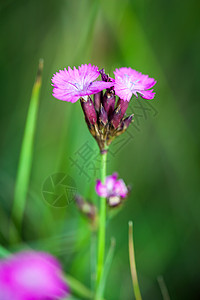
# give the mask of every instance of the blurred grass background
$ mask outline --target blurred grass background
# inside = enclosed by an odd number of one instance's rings
[[[157,275],[163,275],[172,300],[199,299],[200,254],[199,230],[200,232],[199,201],[199,101],[198,97],[200,57],[200,26],[197,1],[123,0],[76,1],[11,1],[0,2],[0,14],[1,44],[0,51],[1,81],[1,118],[0,225],[0,233],[1,243],[11,251],[23,247],[25,243],[36,249],[48,251],[58,256],[62,262],[66,271],[86,284],[90,285],[89,253],[90,232],[87,223],[80,217],[74,204],[61,208],[52,207],[45,202],[42,196],[42,189],[46,178],[57,172],[68,174],[75,180],[78,192],[93,196],[94,177],[98,176],[98,161],[96,170],[94,157],[99,149],[87,130],[79,103],[71,104],[56,100],[52,96],[51,78],[53,73],[68,66],[77,66],[83,63],[92,63],[104,68],[112,77],[112,72],[116,67],[129,66],[158,80],[155,87],[156,98],[147,105],[144,100],[133,100],[130,108],[136,115],[135,124],[129,128],[130,135],[120,137],[111,147],[108,166],[109,174],[116,170],[126,183],[132,184],[132,192],[122,211],[109,222],[107,242],[113,235],[116,239],[116,251],[106,289],[106,299],[132,299],[133,295],[128,258],[128,221],[133,219],[137,267],[141,291],[144,299],[162,299],[157,280]],[[18,164],[25,123],[33,84],[36,74],[38,61],[41,56],[44,60],[44,68],[39,110],[34,147],[33,163],[28,193],[21,244],[9,244],[8,230]],[[90,153],[86,164],[77,151],[85,147],[85,142]],[[72,163],[72,159],[79,160],[82,171]]]

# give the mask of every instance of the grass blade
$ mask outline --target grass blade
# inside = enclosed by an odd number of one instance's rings
[[[65,275],[65,277],[66,281],[70,288],[73,293],[78,295],[79,296],[84,299],[92,299],[93,297],[93,292],[91,291],[84,285],[76,279],[74,278],[70,275]]]
[[[163,276],[158,276],[157,280],[160,287],[161,292],[163,297],[163,300],[170,300],[170,298],[167,287],[164,280]]]
[[[111,242],[110,248],[109,250],[106,259],[102,275],[96,294],[95,300],[99,300],[102,299],[105,287],[108,274],[110,269],[114,254],[115,246],[116,245],[114,237],[113,239],[112,237]]]
[[[129,254],[130,266],[132,279],[134,292],[136,300],[142,300],[142,299],[139,286],[137,275],[135,259],[134,247],[133,238],[133,225],[132,221],[129,221]]]
[[[30,175],[32,161],[33,147],[34,138],[36,126],[37,116],[39,103],[39,99],[41,84],[43,65],[43,60],[40,60],[39,63],[38,71],[35,82],[33,88],[28,111],[25,128],[22,144],[19,162],[16,181],[13,206],[12,211],[12,216],[16,222],[20,229],[22,223],[25,206],[28,187]]]

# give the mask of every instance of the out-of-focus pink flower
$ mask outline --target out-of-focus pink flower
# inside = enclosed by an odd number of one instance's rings
[[[100,73],[97,66],[93,66],[89,64],[82,65],[72,70],[69,66],[67,71],[65,67],[65,69],[58,72],[53,76],[52,81],[54,89],[53,90],[53,96],[57,99],[74,103],[80,99],[78,98],[98,93],[104,89],[110,88],[113,84],[112,82],[98,81],[94,81],[99,77]]]
[[[61,268],[57,260],[53,257],[46,253],[36,252],[32,251],[30,252],[23,252],[16,254],[12,256],[7,259],[0,261],[0,299],[3,300],[54,300],[61,299],[69,295],[69,289],[67,285],[64,281],[62,277],[62,273]]]
[[[117,180],[118,175],[117,173],[113,173],[112,175],[106,177],[105,184],[102,183],[101,180],[97,180],[96,185],[96,192],[99,196],[108,198],[108,202],[110,206],[115,206],[119,204],[121,202],[121,198],[126,198],[128,193],[128,189],[122,179]]]
[[[127,101],[131,101],[130,100],[133,94],[137,97],[138,97],[137,93],[138,93],[145,99],[153,99],[155,95],[153,91],[153,89],[149,90],[151,88],[156,84],[156,82],[154,78],[149,78],[148,75],[145,75],[130,68],[123,67],[123,68],[116,69],[114,73],[115,75],[115,79],[114,88],[116,95],[120,97],[122,99]]]

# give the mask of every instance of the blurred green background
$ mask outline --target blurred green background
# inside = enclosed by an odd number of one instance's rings
[[[116,252],[108,279],[105,297],[110,300],[134,298],[129,268],[128,253],[128,221],[133,219],[137,267],[141,291],[144,299],[162,299],[157,277],[162,274],[172,300],[200,299],[200,250],[199,159],[199,109],[200,27],[198,7],[198,1],[125,0],[47,1],[18,1],[8,0],[0,2],[0,13],[1,45],[0,49],[1,83],[1,114],[0,229],[1,243],[11,251],[25,247],[25,243],[38,250],[49,251],[60,259],[66,271],[90,287],[90,229],[87,223],[79,214],[74,203],[62,208],[54,207],[45,202],[42,193],[45,180],[55,173],[64,173],[72,177],[79,192],[96,200],[93,192],[95,179],[99,174],[99,165],[95,158],[98,152],[97,146],[87,130],[79,103],[73,104],[56,100],[52,95],[51,78],[55,72],[68,66],[77,66],[83,63],[91,63],[105,68],[110,75],[116,67],[129,66],[156,79],[156,98],[152,101],[133,99],[128,110],[135,112],[135,123],[131,125],[127,134],[118,138],[111,147],[108,159],[108,174],[117,171],[127,184],[132,184],[132,193],[121,211],[108,223],[107,247],[112,236],[116,237]],[[9,243],[8,232],[14,187],[27,112],[32,88],[37,71],[38,61],[41,56],[44,60],[44,70],[34,148],[34,155],[23,226],[22,242],[14,245]],[[85,146],[88,158],[79,155]]]

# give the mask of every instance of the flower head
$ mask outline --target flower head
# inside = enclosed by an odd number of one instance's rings
[[[127,101],[131,101],[130,100],[133,94],[137,97],[138,97],[137,93],[138,93],[145,99],[153,99],[155,94],[153,91],[153,89],[149,90],[151,88],[156,84],[156,82],[154,78],[149,78],[148,75],[144,75],[141,73],[136,71],[131,68],[127,68],[123,67],[124,68],[116,69],[114,73],[115,75],[115,81],[114,88],[116,95],[117,95],[122,99]]]
[[[114,84],[110,82],[100,81],[94,81],[99,77],[100,73],[97,66],[93,66],[89,64],[82,65],[72,70],[69,66],[68,69],[61,70],[55,74],[52,79],[52,84],[54,88],[53,91],[53,96],[57,99],[74,103],[79,100],[79,98],[83,97],[100,92],[104,89],[109,88]]]
[[[99,180],[97,180],[96,185],[96,192],[99,196],[104,197],[106,197],[108,200],[108,204],[111,206],[115,206],[121,203],[121,198],[126,198],[128,194],[128,189],[122,179],[116,179],[118,178],[118,174],[117,173],[113,173],[112,175],[106,177],[105,184],[104,184]]]
[[[7,259],[0,261],[0,300],[8,300],[12,299],[19,300],[50,300],[61,299],[69,294],[69,288],[63,280],[60,266],[56,259],[48,254],[44,253],[36,252],[33,251],[29,252],[25,252],[19,253]]]

